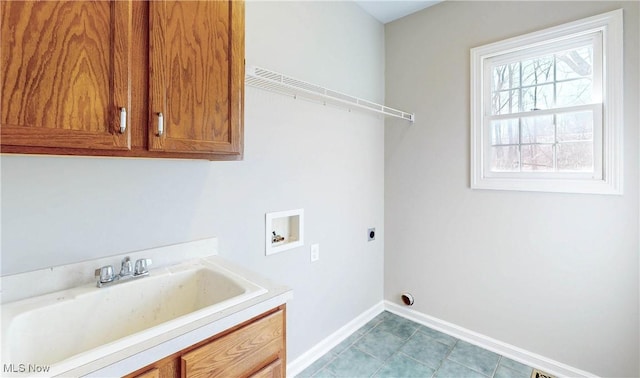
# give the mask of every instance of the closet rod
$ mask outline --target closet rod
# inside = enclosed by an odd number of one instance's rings
[[[246,66],[245,83],[254,87],[277,92],[293,96],[299,96],[337,105],[346,106],[351,109],[362,110],[387,116],[399,118],[412,122],[415,120],[415,114],[393,108],[339,92],[287,76],[283,74],[266,69],[254,66]]]

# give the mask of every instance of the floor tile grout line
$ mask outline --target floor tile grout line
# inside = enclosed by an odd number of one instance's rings
[[[432,376],[433,378],[442,365],[442,363],[450,354],[453,350],[459,339],[453,338],[455,341],[451,346],[446,343],[437,339],[431,335],[425,332],[422,332],[421,329],[423,327],[427,327],[418,324],[418,326],[409,337],[405,341],[403,345],[398,349],[394,355],[400,353],[406,356],[416,362],[431,369],[431,367],[423,363],[418,360],[411,357],[400,351],[403,346],[417,333],[419,332],[430,340],[447,347],[449,349],[446,356],[441,360],[439,366],[435,368]]]
[[[407,354],[403,352],[399,351],[395,355],[399,354],[403,355],[406,358],[415,361],[415,362],[428,368],[434,370],[434,374],[436,370],[422,361],[418,360]]]
[[[460,365],[481,375],[484,377],[491,378],[494,376],[492,375],[488,375],[480,371],[473,367],[467,365],[459,361],[449,359],[449,361],[453,362]]]
[[[421,333],[432,340],[438,343],[448,347],[452,347],[450,345],[440,340],[439,340],[432,336],[424,332],[419,331],[419,328],[417,332],[419,332]],[[459,339],[455,338],[453,338],[455,341],[453,345],[455,345]]]
[[[469,366],[462,362],[451,359],[449,360],[453,362],[454,362],[471,370],[480,374],[485,377],[491,378],[494,376],[492,375],[488,375],[480,371],[473,367]],[[494,369],[494,373],[496,371],[502,356],[494,352],[489,351],[481,347],[477,346],[473,344],[467,343],[468,344],[476,347],[482,350],[490,352],[497,355],[499,357],[498,360]],[[449,357],[448,355],[447,358]]]
[[[382,363],[381,364],[369,377],[373,377],[385,366],[386,362],[390,357],[386,360],[382,360],[363,350],[359,348],[355,345],[355,344],[350,347],[354,348],[363,353],[374,359],[378,362]],[[391,355],[395,355],[395,353]]]
[[[407,343],[412,336],[409,337],[403,341],[402,345],[395,350],[388,358],[384,360],[382,365],[375,371],[371,377],[374,377],[382,368],[386,366],[389,361],[395,356],[399,354],[401,354],[418,363],[424,366],[430,367],[421,362],[417,360],[412,358],[401,351],[401,350]],[[375,357],[378,361],[382,361],[381,360]],[[416,329],[417,330],[413,332],[415,333],[418,330]]]
[[[311,377],[315,376],[318,373],[324,369],[331,363],[336,360],[337,356],[338,355],[334,355],[330,360],[321,367],[311,374]]]
[[[498,368],[500,366],[503,356],[501,355],[499,355],[499,358],[497,363],[493,371],[493,372],[490,376],[490,378],[494,378]]]
[[[387,358],[383,360],[375,356],[368,352],[363,350],[354,344],[349,347],[353,347],[375,359],[380,362],[385,363],[392,357],[399,352],[399,351],[406,343],[408,339],[404,341],[403,340],[403,344]]]
[[[504,365],[498,365],[498,367],[503,367],[501,368],[506,369],[511,372],[516,374],[520,374],[523,372],[520,372],[514,369]],[[528,377],[531,375],[531,374],[527,375],[524,375]]]
[[[432,377],[435,377],[437,373],[440,369],[442,366],[444,361],[447,360],[447,359],[457,344],[459,340],[460,339],[456,339],[456,342],[452,345],[447,353],[440,361],[440,363],[438,367],[436,368]]]
[[[349,349],[356,346],[354,345],[370,331],[365,331],[360,335],[352,342],[347,345],[343,350],[335,354],[332,359],[314,372],[312,373],[311,377],[316,375],[322,370],[326,368],[345,352]],[[350,337],[355,334],[357,334],[357,329],[356,331],[342,341],[346,341]],[[333,348],[324,354],[332,353],[331,351],[342,343],[342,342]],[[371,329],[375,328],[377,325],[371,328]],[[321,359],[324,355],[320,357]],[[329,372],[334,374],[331,371]]]
[[[440,363],[436,369],[435,367],[432,377],[434,377],[436,373],[440,368],[442,364],[442,360],[443,362],[449,355],[450,354],[457,343],[458,339],[454,338],[455,342],[451,345],[449,345],[436,339],[432,336],[424,332],[419,331],[420,327],[419,326],[417,332],[415,333],[419,332],[429,339],[430,340],[447,347],[448,348],[449,348],[447,353],[445,357],[443,357],[440,361]],[[414,360],[420,362],[419,360],[412,358]],[[431,368],[431,367],[422,363],[422,364]]]
[[[403,340],[401,345],[388,357],[384,360],[382,360],[364,351],[363,351],[354,344],[353,346],[364,353],[372,357],[378,361],[382,362],[382,365],[369,377],[373,377],[380,372],[380,370],[384,368],[391,359],[398,354],[401,353],[400,351],[413,335],[420,329],[419,324],[410,335],[410,336]],[[374,327],[370,331],[377,327],[385,321],[391,319],[388,317],[380,322]],[[396,337],[401,338],[399,336],[387,331],[382,330],[379,332],[384,332]]]

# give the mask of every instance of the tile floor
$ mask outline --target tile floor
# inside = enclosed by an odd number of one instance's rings
[[[532,368],[489,351],[385,311],[369,322],[298,375],[297,378],[318,377],[381,377],[488,378],[530,378],[532,373]]]

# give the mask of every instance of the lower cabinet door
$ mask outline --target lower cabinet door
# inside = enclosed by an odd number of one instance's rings
[[[157,368],[153,368],[155,369],[150,370],[138,375],[136,375],[136,378],[161,378],[160,370]]]
[[[254,378],[284,378],[283,370],[283,365],[282,360],[278,359],[249,377]]]
[[[202,377],[246,377],[257,371],[256,376],[261,377],[282,377],[282,362],[279,366],[280,375],[275,375],[276,365],[284,348],[284,312],[280,310],[248,325],[189,352],[181,356],[181,370],[182,376],[191,378]],[[268,364],[264,369],[259,369]]]

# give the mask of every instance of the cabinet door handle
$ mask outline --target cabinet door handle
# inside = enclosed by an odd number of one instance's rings
[[[159,113],[157,113],[158,121],[158,127],[157,132],[158,130],[158,136],[162,136],[164,132],[164,126],[163,113],[161,112]]]
[[[120,132],[121,134],[125,133],[126,129],[127,115],[126,108],[122,107],[120,110]]]

